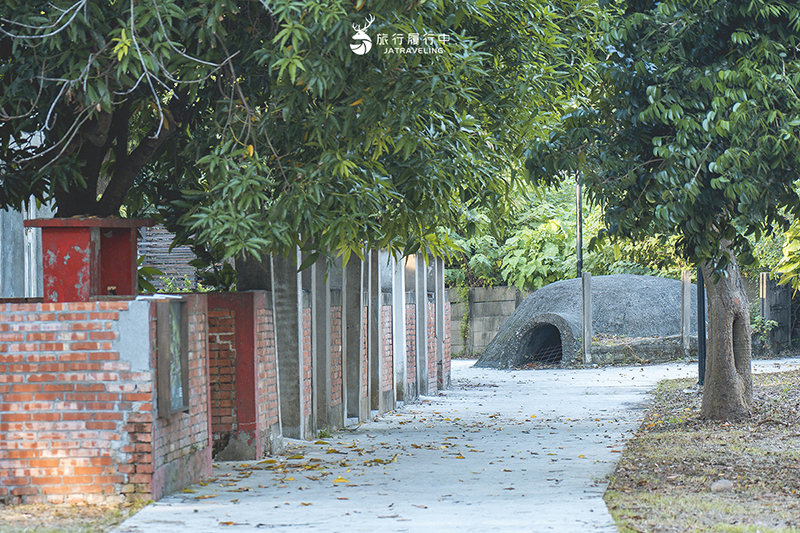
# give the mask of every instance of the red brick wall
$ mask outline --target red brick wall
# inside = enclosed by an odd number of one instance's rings
[[[226,442],[231,432],[236,430],[236,399],[235,395],[236,381],[235,309],[215,308],[208,311],[208,330],[211,408],[211,425],[214,444]]]
[[[209,315],[210,379],[212,426],[215,441],[214,454],[222,453],[225,460],[252,460],[280,449],[279,407],[274,317],[271,307],[271,294],[265,291],[249,291],[238,293],[212,293],[208,295]],[[230,439],[247,445],[247,452],[240,446],[228,447]]]
[[[429,302],[427,306],[427,370],[428,388],[429,394],[433,395],[437,389],[437,361],[435,317],[436,319],[436,307],[435,303]]]
[[[264,431],[268,431],[279,423],[279,409],[278,386],[277,364],[273,310],[261,306],[256,309],[257,323],[256,321],[257,335],[258,387],[257,403],[259,427]]]
[[[394,371],[393,364],[393,339],[392,330],[393,324],[392,305],[385,305],[381,307],[382,357],[383,361],[381,366],[380,387],[382,392],[388,392],[392,391],[394,385],[393,381],[394,379],[393,375]]]
[[[189,411],[156,418],[153,425],[152,448],[153,471],[152,476],[152,499],[156,500],[211,474],[211,446],[208,345],[207,316],[207,300],[204,294],[190,294],[186,296],[188,303],[188,334],[189,384],[190,398]],[[156,368],[155,349],[150,363]],[[155,317],[155,304],[150,316]]]
[[[406,304],[406,382],[410,385],[416,383],[416,306],[413,304]],[[409,397],[406,401],[410,399]]]
[[[451,382],[451,316],[450,302],[446,300],[444,311],[445,322],[444,327],[444,342],[442,368],[442,374],[440,377],[439,389],[446,389],[450,388]]]
[[[156,498],[160,495],[153,477],[167,462],[184,456],[188,448],[195,456],[208,448],[208,435],[206,382],[205,317],[192,319],[192,328],[196,333],[190,345],[190,365],[193,379],[190,424],[177,432],[175,427],[154,427],[155,386],[154,305],[149,302],[135,302],[140,321],[120,327],[120,316],[133,317],[131,301],[19,304],[0,303],[0,443],[0,499],[11,502],[90,503],[118,502],[124,499]],[[188,477],[199,478],[201,461],[195,461],[195,471],[185,473]],[[136,353],[121,349],[124,345],[134,346]]]
[[[331,306],[330,314],[331,318],[331,397],[330,401],[332,407],[341,405],[343,400],[342,351],[342,306]]]
[[[311,321],[312,315],[310,307],[305,307],[302,312],[302,362],[303,396],[302,400],[303,408],[303,420],[307,420],[312,414],[312,400],[313,396],[312,391],[313,385],[312,376],[313,372],[312,363],[312,347],[311,343],[312,333],[312,325]]]
[[[368,343],[369,339],[368,332],[368,307],[364,306],[362,309],[362,334],[361,336],[362,342],[361,380],[361,391],[360,398],[369,398],[369,358]]]

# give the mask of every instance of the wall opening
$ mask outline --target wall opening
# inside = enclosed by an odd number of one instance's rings
[[[522,366],[534,364],[560,364],[562,360],[562,348],[561,335],[559,329],[554,325],[547,323],[542,323],[533,327],[526,336],[527,338],[522,344],[522,350],[521,354]]]

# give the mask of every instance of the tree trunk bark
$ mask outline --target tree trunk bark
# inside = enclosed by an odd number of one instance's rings
[[[265,254],[263,260],[259,260],[251,255],[244,257],[240,256],[235,259],[235,269],[237,273],[237,291],[264,290],[272,291],[272,265],[270,260],[270,256]]]
[[[750,417],[752,402],[751,355],[751,336],[749,303],[740,272],[734,255],[728,250],[732,261],[726,270],[726,274],[714,282],[714,274],[709,264],[703,264],[702,269],[705,278],[708,301],[709,331],[701,415],[704,419],[731,420]]]

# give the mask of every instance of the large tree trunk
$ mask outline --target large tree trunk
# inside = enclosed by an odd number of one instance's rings
[[[702,266],[708,298],[709,322],[709,331],[701,415],[704,419],[733,420],[750,416],[752,400],[751,359],[751,336],[749,302],[735,257],[731,252],[731,263],[727,268],[725,276],[720,276],[715,284],[712,270],[707,263]]]

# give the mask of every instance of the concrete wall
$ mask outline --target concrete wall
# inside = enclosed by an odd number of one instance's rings
[[[517,307],[528,294],[520,291],[515,287],[493,287],[491,288],[470,288],[467,300],[462,299],[457,289],[447,289],[447,298],[450,303],[450,324],[449,331],[452,353],[468,357],[478,357],[495,336],[503,323],[515,311]],[[468,313],[469,332],[465,340],[462,335],[461,327],[464,314]]]
[[[41,233],[41,228],[23,228],[23,220],[38,218],[52,218],[52,212],[47,206],[37,207],[36,202],[31,202],[24,212],[0,210],[0,274],[0,298],[34,298],[43,296]]]

